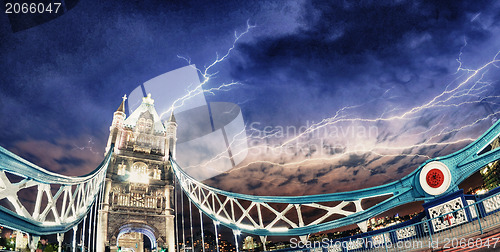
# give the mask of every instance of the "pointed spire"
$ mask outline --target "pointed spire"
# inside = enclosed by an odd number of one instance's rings
[[[126,94],[121,98],[123,99],[122,102],[117,110],[117,112],[121,112],[125,113],[125,101],[127,98]]]
[[[176,121],[173,110],[172,111],[170,117],[168,121],[168,122],[172,122],[176,123]]]

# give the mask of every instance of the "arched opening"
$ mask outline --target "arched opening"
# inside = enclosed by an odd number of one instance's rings
[[[152,251],[157,248],[156,240],[153,229],[145,224],[134,223],[132,224],[128,224],[121,227],[117,237],[117,246],[123,251],[130,251],[139,252],[148,251]]]
[[[125,251],[142,252],[149,252],[153,251],[153,248],[151,239],[149,236],[142,233],[136,232],[132,232],[128,233],[124,233],[120,235],[119,236],[117,240],[117,245],[120,249],[120,251],[125,252]]]

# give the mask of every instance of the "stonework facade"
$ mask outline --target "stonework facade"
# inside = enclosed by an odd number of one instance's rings
[[[169,156],[175,156],[176,131],[177,125],[173,113],[167,123],[163,124],[154,108],[154,101],[149,95],[143,99],[142,104],[127,118],[125,112],[125,96],[121,105],[114,114],[106,151],[114,147],[114,152],[107,171],[102,210],[99,210],[97,241],[97,252],[104,252],[107,246],[112,251],[117,251],[118,247],[125,249],[132,245],[134,251],[145,251],[139,247],[144,246],[143,239],[149,238],[151,242],[151,248],[144,247],[144,249],[159,248],[168,248],[168,252],[174,252],[175,247],[174,236],[174,191],[172,170],[168,161]]]

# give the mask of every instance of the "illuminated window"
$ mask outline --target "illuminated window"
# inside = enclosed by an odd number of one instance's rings
[[[119,166],[118,164],[118,168],[117,175],[125,175],[126,167],[126,166],[122,160],[122,162]]]
[[[139,183],[145,183],[145,184],[149,183],[149,172],[148,167],[145,163],[141,162],[138,162],[134,163],[131,169],[129,176],[129,180],[130,182]]]

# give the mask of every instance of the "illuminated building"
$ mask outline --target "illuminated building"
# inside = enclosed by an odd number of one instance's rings
[[[252,236],[248,236],[244,239],[243,248],[245,250],[254,250],[257,246],[257,245],[254,240]]]
[[[494,162],[490,163],[482,169],[481,170],[480,172],[482,176],[483,180],[483,185],[484,189],[490,190],[495,188],[499,186],[500,184],[500,164],[499,160]],[[496,138],[491,144],[485,151],[492,149],[494,149],[500,146],[500,138]]]
[[[20,251],[27,248],[28,242],[28,235],[23,233],[19,231],[14,231],[15,235],[15,249],[16,251]]]
[[[173,252],[175,247],[174,232],[173,176],[168,160],[169,155],[175,156],[176,133],[177,125],[173,113],[164,125],[154,107],[154,100],[149,95],[144,97],[141,105],[127,118],[125,112],[125,96],[118,110],[114,113],[106,150],[114,147],[114,152],[107,171],[103,201],[103,207],[99,211],[97,241],[97,252],[103,252],[108,245],[111,251],[125,250],[129,247],[134,251],[144,251],[140,248],[144,243],[145,239],[150,239],[151,248],[145,247],[144,249],[164,248],[168,247],[168,252]]]

